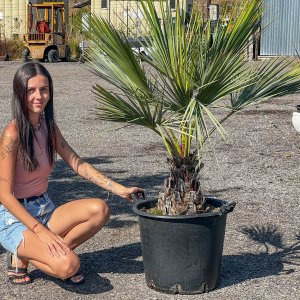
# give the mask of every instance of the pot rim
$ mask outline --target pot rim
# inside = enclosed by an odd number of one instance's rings
[[[140,216],[145,217],[159,219],[173,220],[174,219],[186,219],[211,217],[220,216],[228,213],[220,212],[214,212],[198,214],[190,215],[157,215],[148,213],[140,210],[140,208],[145,204],[149,204],[147,203],[152,202],[154,203],[158,201],[157,199],[149,199],[145,200],[136,202],[132,208],[133,212]],[[227,201],[221,200],[214,197],[207,197],[206,200],[213,202],[216,207],[226,206],[232,203]]]

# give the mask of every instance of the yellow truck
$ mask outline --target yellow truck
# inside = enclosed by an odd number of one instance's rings
[[[25,47],[22,54],[22,60],[25,62],[31,59],[51,62],[52,63],[58,62],[60,59],[64,61],[71,61],[71,53],[69,45],[67,43],[67,38],[65,14],[65,6],[64,2],[44,2],[41,4],[32,4],[29,2],[27,10],[26,32],[23,37],[23,43]]]

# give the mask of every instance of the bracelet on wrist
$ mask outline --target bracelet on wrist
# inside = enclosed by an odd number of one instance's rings
[[[34,224],[31,230],[32,232],[36,232],[33,230],[41,223],[37,222],[39,223]]]
[[[112,191],[112,182],[109,180],[108,180],[106,185],[106,189],[110,191],[111,193]]]

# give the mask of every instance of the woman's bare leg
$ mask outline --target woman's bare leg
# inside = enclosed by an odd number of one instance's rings
[[[62,255],[59,257],[52,257],[49,253],[47,248],[41,241],[36,234],[29,230],[23,231],[24,240],[19,246],[17,250],[18,256],[22,259],[28,261],[42,271],[50,275],[61,279],[65,279],[70,277],[77,273],[78,268],[79,270],[80,262],[78,256],[71,250],[66,253],[66,255]]]
[[[58,207],[54,212],[49,222],[49,227],[51,231],[63,237],[66,243],[70,249],[74,249],[93,236],[106,224],[109,219],[109,209],[106,203],[99,199],[91,198],[93,199],[87,199],[75,200]]]
[[[63,237],[66,243],[70,249],[74,249],[97,233],[106,223],[109,219],[109,209],[105,202],[99,199],[91,199],[75,200],[56,208],[49,222],[49,227],[51,231]],[[59,258],[51,257],[44,246],[35,234],[28,230],[24,231],[25,247],[21,244],[18,248],[18,255],[25,266],[28,261],[44,272],[52,276],[64,279],[75,275],[79,268],[80,263],[77,255],[72,251]],[[79,277],[77,281],[81,281]]]

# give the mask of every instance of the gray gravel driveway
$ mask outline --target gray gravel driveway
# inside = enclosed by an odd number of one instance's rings
[[[242,112],[226,123],[228,138],[224,141],[218,138],[213,138],[207,151],[203,185],[206,193],[226,200],[238,201],[235,211],[228,216],[220,283],[217,289],[206,294],[198,295],[170,295],[157,292],[146,286],[144,277],[137,216],[132,213],[130,204],[117,197],[113,197],[102,190],[77,176],[59,159],[50,180],[49,193],[58,205],[74,199],[85,197],[100,197],[106,200],[111,208],[111,219],[104,229],[77,250],[82,262],[82,271],[86,278],[86,284],[80,287],[68,288],[59,281],[43,274],[38,270],[31,268],[34,284],[17,287],[8,284],[4,249],[0,247],[0,299],[118,299],[122,300],[137,299],[182,300],[205,299],[283,299],[292,300],[300,298],[300,137],[292,127],[291,118],[295,105],[300,103],[300,96],[296,95],[274,100],[266,104],[261,104]],[[96,119],[93,113],[94,100],[91,91],[92,84],[100,81],[86,70],[86,65],[75,62],[69,63],[45,64],[54,79],[56,120],[64,135],[74,149],[84,158],[109,176],[123,184],[144,187],[152,196],[160,189],[164,178],[167,174],[166,153],[160,139],[149,132],[137,127],[123,128]],[[13,75],[22,62],[0,62],[0,131],[11,117],[10,106]]]

